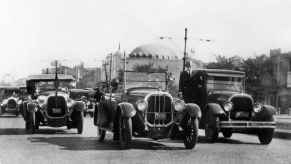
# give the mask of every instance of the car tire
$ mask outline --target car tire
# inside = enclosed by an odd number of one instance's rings
[[[34,134],[36,130],[35,125],[36,121],[35,112],[28,112],[26,123],[26,129],[27,133],[32,134]]]
[[[122,149],[126,149],[128,148],[130,143],[132,139],[132,119],[130,118],[120,118],[119,127],[119,142],[120,146]]]
[[[232,133],[231,129],[224,129],[223,128],[222,133],[225,139],[226,138],[231,138],[232,134]]]
[[[208,116],[208,120],[205,124],[205,136],[207,140],[207,141],[212,143],[216,141],[218,137],[219,133],[217,125],[219,121],[219,117],[212,114],[209,114]]]
[[[83,124],[84,120],[83,113],[81,112],[79,112],[76,117],[76,124],[77,132],[78,134],[82,134],[83,130]]]
[[[19,115],[19,111],[16,111],[15,114],[16,117],[20,116]]]
[[[106,130],[104,130],[100,128],[97,127],[97,138],[99,142],[103,142],[105,138],[106,134]]]
[[[261,144],[265,145],[269,144],[272,140],[274,134],[274,130],[273,128],[269,128],[267,129],[260,129],[258,135],[259,140]]]
[[[194,118],[189,116],[186,121],[186,124],[184,130],[184,144],[186,149],[193,149],[195,146],[197,142],[198,138],[198,131],[199,123],[198,118]]]

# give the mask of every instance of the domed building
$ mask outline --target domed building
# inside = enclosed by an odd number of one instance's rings
[[[154,68],[161,68],[167,70],[174,76],[176,84],[178,85],[179,75],[182,70],[183,66],[183,53],[172,47],[168,45],[159,43],[153,43],[141,45],[133,49],[130,53],[126,55],[126,70],[134,70],[135,67],[145,65],[150,65]],[[120,50],[120,45],[118,49],[114,54],[113,52],[112,57],[111,78],[116,78],[118,75],[118,71],[123,69],[124,65],[123,54]],[[191,68],[193,69],[198,68],[202,68],[203,66],[202,62],[190,58]],[[107,77],[109,77],[109,66],[111,55],[107,55],[104,63],[108,63],[105,68],[107,73]],[[104,74],[102,79],[104,80],[106,79],[106,75]]]
[[[164,44],[156,43],[154,44],[146,44],[139,46],[132,50],[132,52],[128,55],[127,60],[127,70],[131,70],[138,65],[146,65],[150,64],[155,68],[162,68],[168,70],[168,72],[171,72],[175,79],[176,84],[178,83],[179,75],[182,70],[183,66],[183,53],[172,47]],[[191,68],[193,69],[198,68],[202,68],[203,66],[202,62],[190,58]]]

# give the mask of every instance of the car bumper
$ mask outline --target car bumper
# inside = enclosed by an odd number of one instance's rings
[[[239,128],[243,129],[260,128],[275,128],[276,126],[276,122],[274,121],[222,121],[219,123],[219,127],[222,128]]]

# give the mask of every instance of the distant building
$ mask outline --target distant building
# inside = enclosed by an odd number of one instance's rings
[[[84,63],[80,63],[80,64],[73,67],[64,66],[60,66],[58,69],[58,73],[63,74],[71,75],[76,79],[78,88],[91,88],[95,87],[97,82],[101,81],[101,68],[97,67],[93,67],[89,68],[84,67]],[[55,68],[45,68],[47,69],[42,69],[42,74],[51,74],[55,73]]]
[[[273,62],[273,68],[276,84],[277,89],[275,94],[276,104],[277,107],[280,108],[281,113],[285,113],[289,112],[288,108],[291,108],[291,52],[281,52],[281,49],[274,49],[270,50],[270,55],[271,59]]]

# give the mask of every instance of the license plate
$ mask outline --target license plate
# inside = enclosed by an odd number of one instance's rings
[[[166,118],[166,113],[155,113],[155,119],[160,120],[165,120]]]
[[[60,108],[52,108],[52,112],[58,114],[62,112]]]
[[[237,112],[235,115],[236,118],[247,117],[249,117],[249,113],[247,112]]]

